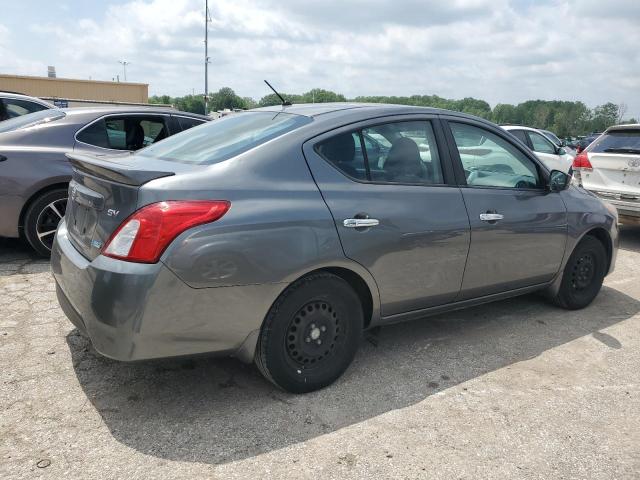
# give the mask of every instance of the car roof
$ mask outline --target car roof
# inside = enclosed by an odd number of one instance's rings
[[[329,103],[295,104],[287,106],[278,105],[263,107],[250,110],[253,111],[283,112],[311,117],[315,117],[328,114],[337,114],[356,109],[375,111],[377,113],[388,114],[407,113],[460,113],[429,107],[376,103],[340,102]]]
[[[39,98],[19,93],[19,92],[4,91],[0,91],[0,97],[5,98],[19,99],[26,100],[41,104],[49,107],[54,109],[54,105],[46,101]]]
[[[506,130],[510,130],[519,129],[532,131],[537,132],[542,132],[543,130],[538,129],[521,125],[501,125],[502,128]]]
[[[138,106],[121,106],[102,105],[98,106],[58,108],[68,116],[89,114],[134,113],[154,113],[178,115],[186,116],[206,120],[210,120],[210,118],[199,114],[181,111],[174,108],[168,107]]]
[[[613,131],[635,130],[640,130],[640,124],[635,123],[637,124],[628,124],[618,125],[612,126],[607,129],[605,133]]]

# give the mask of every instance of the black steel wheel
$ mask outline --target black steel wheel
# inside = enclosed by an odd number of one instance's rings
[[[564,269],[562,281],[558,294],[555,299],[555,303],[566,309],[579,309],[588,306],[600,291],[604,277],[606,273],[607,257],[606,251],[602,243],[596,238],[592,236],[586,236],[575,248]]]
[[[266,378],[281,388],[294,393],[303,393],[325,387],[341,376],[353,359],[361,338],[363,326],[363,316],[361,302],[354,290],[341,278],[329,273],[322,272],[305,277],[291,285],[278,299],[269,311],[262,328],[255,359],[256,364]]]
[[[34,250],[39,254],[46,257],[50,255],[56,230],[59,223],[65,215],[67,200],[67,190],[63,189],[57,189],[45,193],[32,202],[26,212],[24,219],[24,233],[25,237]]]

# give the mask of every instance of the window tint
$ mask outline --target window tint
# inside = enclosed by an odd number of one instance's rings
[[[181,130],[186,130],[193,127],[203,124],[206,121],[200,119],[178,116],[176,116],[177,119]]]
[[[23,100],[17,99],[13,99],[9,98],[4,100],[6,111],[8,118],[12,118],[47,109],[47,107],[43,105],[34,102]]]
[[[629,153],[633,154],[640,153],[640,129],[631,129],[627,130],[611,131],[601,136],[589,146],[588,151],[595,153]]]
[[[528,142],[525,131],[523,130],[509,130],[509,132],[521,141],[526,145],[528,146]]]
[[[282,112],[253,112],[249,111],[232,115],[207,123],[200,128],[188,130],[173,136],[161,143],[151,146],[140,153],[141,156],[156,157],[161,157],[165,160],[193,164],[212,164],[231,158],[300,127],[313,121],[310,117]]]
[[[116,116],[98,120],[80,132],[77,137],[78,141],[103,148],[134,151],[152,144],[168,136],[168,132],[165,124],[164,117],[130,116]]]
[[[16,130],[22,128],[26,128],[58,120],[63,118],[67,115],[63,111],[55,109],[46,109],[37,112],[17,117],[4,121],[0,125],[0,133]]]
[[[537,166],[511,143],[500,137],[484,129],[470,125],[451,122],[449,124],[459,152],[467,180],[469,186],[497,187],[506,188],[538,188],[541,184]]]
[[[528,134],[535,152],[554,154],[557,152],[554,146],[551,141],[550,141],[542,135],[536,132],[528,131]]]
[[[434,134],[430,121],[413,121],[411,122],[397,122],[373,126],[354,132],[340,134],[323,141],[316,146],[316,151],[346,175],[357,180],[381,183],[432,184],[444,184],[442,170]],[[365,153],[361,151],[364,143]]]
[[[365,141],[367,157],[372,181],[399,183],[444,184],[441,166],[434,133],[430,121],[412,121],[410,122],[399,122],[379,125],[363,129],[361,134],[370,142]]]
[[[366,180],[367,176],[365,163],[358,132],[340,134],[330,138],[320,143],[316,148],[317,152],[337,168],[350,177],[360,180]]]

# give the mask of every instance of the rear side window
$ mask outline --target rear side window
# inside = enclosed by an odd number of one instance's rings
[[[12,118],[36,112],[47,109],[49,107],[33,102],[24,100],[7,98],[9,99],[4,99],[4,102],[8,118]]]
[[[528,146],[528,143],[525,131],[523,130],[509,130],[509,132],[521,141],[526,145]]]
[[[427,121],[405,121],[372,126],[353,132],[340,134],[318,143],[315,148],[318,153],[342,172],[353,179],[378,183],[422,184],[431,185],[444,183],[441,163],[431,122]]]
[[[101,119],[93,123],[78,133],[77,140],[84,143],[103,148],[118,150],[135,151],[167,137],[168,133],[164,117],[157,116],[130,115],[132,116],[114,116]]]
[[[179,126],[182,131],[187,130],[190,128],[203,124],[205,121],[200,119],[178,116],[174,117],[177,118]]]
[[[602,135],[590,145],[587,151],[595,153],[621,153],[640,154],[640,128],[639,129],[619,130],[611,131]]]
[[[140,156],[157,158],[182,163],[203,165],[216,163],[231,158],[307,124],[313,121],[309,117],[281,112],[254,112],[249,111],[227,116],[223,118],[209,122],[201,128],[191,129],[173,136],[161,143],[149,147],[139,153]]]
[[[63,118],[67,115],[63,111],[55,109],[46,109],[40,111],[20,116],[4,121],[0,124],[0,133],[16,130],[22,128],[26,128],[58,120]]]

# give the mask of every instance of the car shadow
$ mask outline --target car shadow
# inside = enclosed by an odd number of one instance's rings
[[[40,256],[24,242],[18,239],[0,238],[0,277],[18,274],[25,274],[40,273],[50,270],[50,265],[49,259]]]
[[[620,242],[619,246],[621,250],[622,249],[634,252],[640,252],[640,225],[622,225],[620,228]]]
[[[279,390],[264,380],[254,367],[231,359],[203,358],[126,363],[109,360],[95,353],[87,340],[74,330],[67,337],[76,375],[87,397],[100,414],[116,440],[140,452],[165,459],[217,464],[235,461],[292,445],[421,401],[436,393],[482,375],[537,356],[550,349],[590,334],[606,348],[620,348],[620,342],[601,330],[631,317],[640,310],[640,302],[614,289],[605,287],[588,310],[576,311],[561,310],[532,295],[382,328],[376,336],[364,342],[354,362],[342,378],[328,388],[307,395],[292,395]]]

